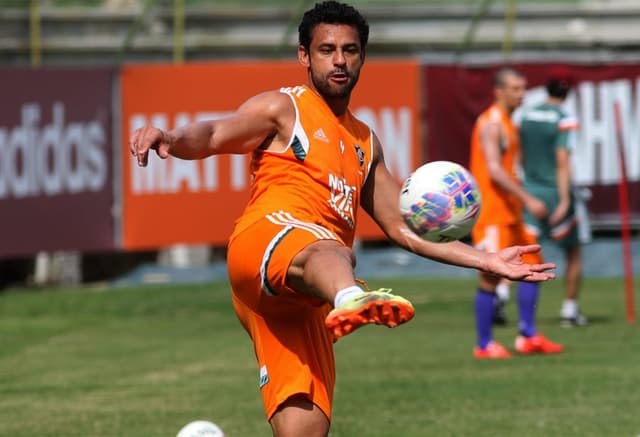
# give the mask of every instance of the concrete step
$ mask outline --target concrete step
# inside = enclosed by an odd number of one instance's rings
[[[132,28],[139,26],[123,59],[127,61],[148,61],[171,60],[173,45],[173,10],[168,7],[157,7],[139,23],[141,8],[77,8],[55,9],[42,7],[41,11],[42,47],[44,64],[77,63],[113,63],[118,57]],[[570,55],[595,51],[600,60],[604,51],[614,56],[640,57],[640,30],[637,25],[640,15],[640,1],[617,0],[592,2],[570,5],[522,4],[517,7],[513,46],[515,51],[541,53],[560,50]],[[291,57],[296,43],[298,17],[292,9],[279,7],[233,8],[209,8],[199,7],[186,10],[185,51],[188,59],[247,57]],[[421,5],[398,7],[373,7],[361,8],[371,25],[369,54],[419,55],[448,54],[455,52],[464,39],[475,10],[466,5]],[[28,62],[30,49],[28,11],[0,9],[0,64],[23,64]],[[472,54],[500,50],[505,32],[503,3],[497,2],[479,22],[473,44],[467,51]]]

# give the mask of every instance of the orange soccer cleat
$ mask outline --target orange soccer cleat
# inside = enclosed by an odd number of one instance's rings
[[[333,335],[335,342],[341,337],[349,334],[361,326],[373,323],[393,328],[410,320],[414,315],[414,308],[408,300],[390,293],[391,289],[381,289],[373,291],[365,291],[331,311],[325,319],[325,325]]]
[[[512,354],[501,344],[495,341],[491,341],[484,349],[478,348],[480,347],[475,347],[473,352],[474,358],[479,359],[502,359],[511,358]]]
[[[563,352],[564,348],[561,344],[555,343],[551,341],[538,332],[537,334],[531,337],[518,336],[515,341],[515,348],[518,353],[526,355],[535,354],[554,354]]]

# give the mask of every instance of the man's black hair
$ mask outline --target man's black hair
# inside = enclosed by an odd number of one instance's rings
[[[556,77],[552,77],[547,80],[546,85],[546,89],[549,96],[562,99],[566,98],[571,88],[571,83],[570,79],[566,78]]]
[[[316,3],[314,7],[304,13],[302,20],[298,28],[299,36],[299,43],[309,52],[313,31],[316,26],[321,23],[350,25],[357,29],[362,49],[366,47],[368,41],[369,31],[369,26],[365,18],[353,7],[349,5],[335,1],[330,0],[319,3]]]

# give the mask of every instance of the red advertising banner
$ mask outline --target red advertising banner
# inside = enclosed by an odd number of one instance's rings
[[[170,158],[163,161],[152,155],[147,168],[139,168],[127,150],[128,138],[136,128],[148,124],[170,129],[193,121],[217,118],[233,111],[248,98],[261,92],[306,83],[306,71],[296,62],[265,62],[200,63],[177,66],[169,65],[133,65],[123,67],[121,79],[122,105],[122,129],[123,247],[130,250],[161,247],[177,243],[205,243],[215,245],[225,245],[235,222],[248,200],[249,185],[248,156],[240,155],[212,157],[202,161],[187,161]],[[419,69],[415,61],[373,62],[365,64],[353,96],[351,107],[356,116],[368,123],[376,132],[384,146],[387,165],[399,180],[407,176],[419,163],[418,108]],[[381,238],[382,234],[369,217],[359,217],[359,238]],[[380,92],[387,89],[389,77],[402,77],[402,81],[395,82],[392,92]]]
[[[620,176],[620,171],[614,107],[618,104],[622,112],[621,135],[624,144],[632,219],[636,227],[640,226],[640,65],[621,64],[617,65],[563,65],[576,81],[576,87],[565,103],[565,108],[579,119],[580,128],[576,136],[572,159],[574,179],[577,185],[590,187],[593,194],[589,207],[594,226],[610,228],[619,226],[617,186]],[[427,126],[426,156],[429,160],[442,159],[455,160],[467,166],[468,161],[470,133],[475,119],[493,100],[492,80],[498,66],[482,67],[470,67],[429,65],[422,69],[422,90],[425,109],[422,122]],[[527,76],[528,90],[523,106],[539,103],[545,99],[544,83],[551,69],[558,68],[557,64],[522,64],[514,65]]]
[[[112,126],[112,82],[115,70],[102,68],[90,69],[13,69],[0,69],[0,190],[0,257],[28,256],[41,251],[71,250],[90,251],[110,249],[114,248],[112,154],[111,130]]]

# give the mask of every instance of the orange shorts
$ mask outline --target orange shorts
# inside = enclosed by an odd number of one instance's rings
[[[286,283],[287,272],[292,259],[304,248],[315,241],[336,238],[332,233],[318,225],[298,221],[286,213],[269,214],[231,237],[228,248],[227,261],[234,308],[240,321],[252,339],[259,369],[259,384],[268,421],[282,403],[294,395],[301,394],[306,396],[330,418],[335,376],[335,367],[332,338],[324,323],[331,306],[302,293],[295,292]]]
[[[474,247],[485,252],[496,252],[509,246],[538,244],[537,240],[534,234],[526,230],[523,222],[519,222],[514,224],[475,225],[472,231],[472,239]],[[522,258],[524,262],[532,264],[543,263],[543,258],[541,252],[530,254],[525,254]]]

